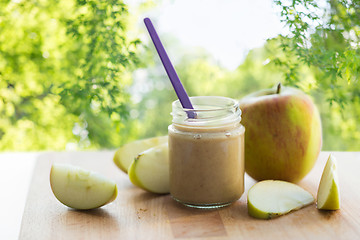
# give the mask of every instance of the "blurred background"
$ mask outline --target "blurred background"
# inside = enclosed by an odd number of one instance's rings
[[[167,134],[167,127],[171,122],[171,102],[177,99],[142,21],[145,16],[151,18],[176,69],[189,95],[219,95],[240,99],[249,93],[273,86],[278,83],[298,88],[312,96],[321,114],[323,129],[323,150],[360,151],[360,40],[360,2],[350,0],[291,0],[246,0],[242,1],[230,0],[219,1],[211,0],[135,0],[120,1],[112,0],[11,0],[1,0],[0,5],[0,151],[84,150],[91,149],[115,149],[125,143],[137,139]]]

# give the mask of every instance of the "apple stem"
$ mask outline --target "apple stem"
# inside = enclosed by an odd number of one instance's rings
[[[279,94],[281,90],[281,82],[279,82],[277,86],[276,94]]]

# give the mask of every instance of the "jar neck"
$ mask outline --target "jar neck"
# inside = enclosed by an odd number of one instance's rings
[[[230,130],[239,126],[241,119],[241,111],[238,104],[236,100],[230,98],[210,96],[202,96],[198,97],[191,97],[190,99],[195,109],[184,109],[178,100],[173,102],[172,107],[173,124],[175,128],[180,128],[187,131],[200,131],[204,130],[208,131],[212,129],[218,131],[221,129]],[[189,117],[188,111],[193,111],[195,116],[193,119]]]

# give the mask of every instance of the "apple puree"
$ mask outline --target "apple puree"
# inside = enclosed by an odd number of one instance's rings
[[[169,149],[170,171],[170,193],[174,199],[186,205],[205,206],[215,207],[227,205],[239,199],[244,191],[244,127],[239,123],[233,123],[229,130],[229,125],[216,128],[210,128],[202,127],[196,128],[183,125],[174,124],[169,126]]]

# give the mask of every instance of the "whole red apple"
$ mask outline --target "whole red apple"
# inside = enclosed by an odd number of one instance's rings
[[[263,90],[249,95],[240,100],[240,107],[242,111],[242,123],[245,127],[245,169],[248,175],[257,180],[274,179],[283,180],[291,182],[297,182],[307,175],[314,165],[318,157],[322,144],[322,133],[320,116],[318,110],[309,96],[297,89],[290,87],[283,87],[279,83],[275,88]]]

